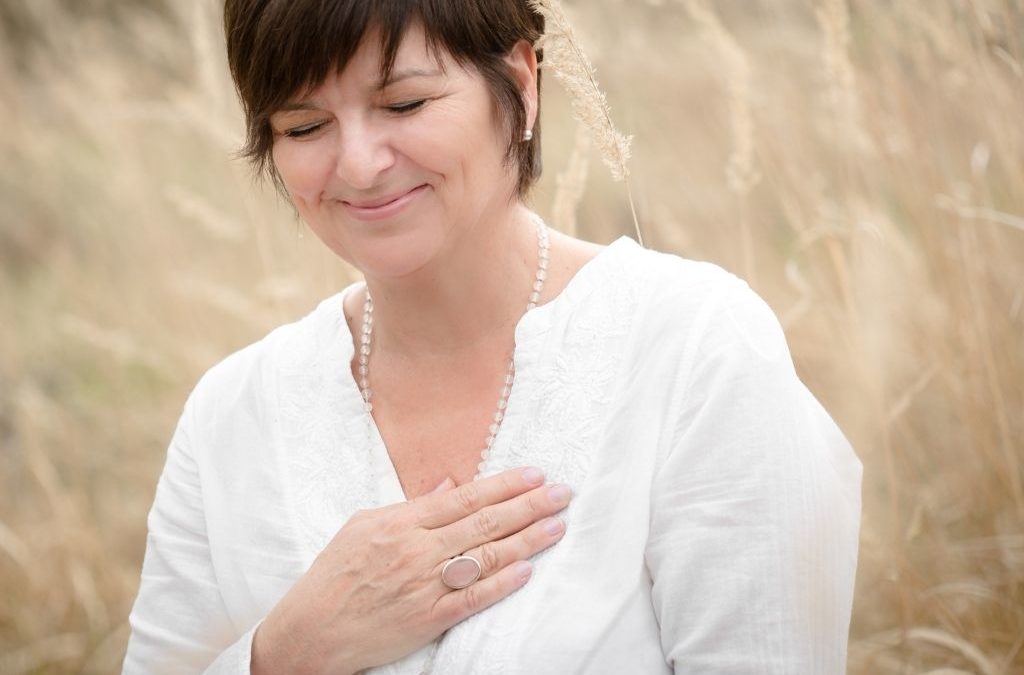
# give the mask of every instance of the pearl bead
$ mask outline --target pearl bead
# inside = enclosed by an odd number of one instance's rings
[[[363,316],[360,334],[360,347],[358,361],[359,386],[364,410],[368,416],[372,413],[372,391],[369,386],[369,360],[372,340],[374,303],[367,288],[363,309]],[[514,352],[509,360],[500,399],[493,417],[493,422],[489,425],[485,445],[480,454],[482,460],[478,465],[477,479],[482,475],[503,420],[514,380],[515,368]],[[535,225],[538,241],[538,265],[527,307],[527,311],[534,309],[539,301],[541,291],[546,280],[550,257],[548,231],[545,225],[538,220]]]

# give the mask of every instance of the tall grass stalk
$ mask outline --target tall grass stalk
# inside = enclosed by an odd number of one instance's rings
[[[631,214],[638,242],[643,246],[643,239],[629,180],[629,166],[631,138],[620,132],[613,123],[606,96],[598,85],[595,68],[582,48],[564,8],[559,0],[528,0],[532,9],[545,17],[545,32],[536,46],[545,50],[544,69],[550,71],[569,93],[575,119],[591,131],[593,141],[600,151],[604,162],[616,181],[624,181]]]

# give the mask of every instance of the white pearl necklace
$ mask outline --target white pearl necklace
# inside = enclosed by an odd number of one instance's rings
[[[367,416],[368,428],[372,425],[372,391],[369,385],[369,360],[372,344],[374,307],[368,286],[364,303],[358,368],[359,386],[363,401],[363,408]],[[497,407],[488,431],[477,472],[473,480],[477,480],[482,474],[505,415],[508,400],[514,380],[515,373],[514,354],[510,357]],[[547,226],[537,217],[535,223],[538,242],[538,265],[526,310],[528,312],[536,307],[546,278],[549,264],[549,242]],[[420,675],[429,675],[434,659],[444,634],[433,645],[426,665]]]
[[[372,342],[374,304],[368,288],[367,288],[363,314],[358,372],[359,376],[359,385],[363,400],[364,411],[368,414],[372,414],[372,391],[369,385],[369,360]],[[526,311],[534,309],[537,305],[546,278],[549,261],[549,240],[546,226],[538,220],[536,227],[538,242],[538,267]],[[503,418],[514,379],[514,359],[510,357],[502,391],[497,406],[481,456],[482,460],[487,460]],[[485,463],[481,460],[477,470],[482,471]]]

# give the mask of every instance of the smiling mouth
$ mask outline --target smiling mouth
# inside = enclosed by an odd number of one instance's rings
[[[366,221],[374,221],[391,218],[402,211],[430,186],[426,183],[399,195],[375,201],[367,202],[363,205],[357,205],[343,200],[342,204],[352,217]]]
[[[358,204],[352,202],[344,201],[343,203],[354,208],[361,209],[373,209],[382,207],[391,204],[414,191],[425,186],[421,185],[414,188],[396,195],[379,200]]]

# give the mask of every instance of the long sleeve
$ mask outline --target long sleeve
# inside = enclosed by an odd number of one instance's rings
[[[677,423],[653,484],[650,534],[645,556],[652,579],[652,596],[665,657],[676,673],[725,674],[803,674],[826,675],[844,673],[856,565],[860,514],[861,464],[838,428],[796,376],[780,325],[768,306],[742,282],[736,282],[706,305],[696,323],[704,326],[683,352],[676,389]]]
[[[139,592],[129,618],[131,634],[123,667],[124,675],[181,674],[233,675],[249,673],[253,627],[238,638],[238,631],[227,614],[215,576],[207,533],[200,477],[191,445],[192,411],[189,399],[168,449],[166,463],[158,483],[154,502],[148,517],[148,534]]]

